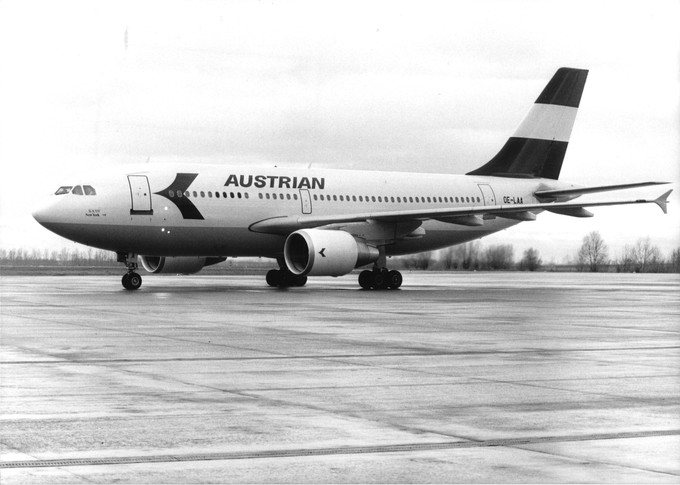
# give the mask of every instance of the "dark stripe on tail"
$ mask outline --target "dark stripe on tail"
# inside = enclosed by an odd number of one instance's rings
[[[489,162],[467,174],[522,178],[543,178],[558,179],[566,152],[570,134],[586,81],[588,70],[560,68],[548,83],[515,133]]]
[[[546,86],[535,102],[541,104],[548,104],[565,106],[578,108],[586,81],[588,71],[584,70],[568,68],[560,68]]]
[[[484,175],[519,178],[543,178],[558,179],[564,157],[568,146],[568,142],[510,137],[500,151],[485,165],[467,174],[470,175]]]

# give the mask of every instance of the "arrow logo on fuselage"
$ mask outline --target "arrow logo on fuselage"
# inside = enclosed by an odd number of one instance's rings
[[[167,188],[155,193],[165,198],[174,204],[180,211],[184,219],[204,220],[203,216],[193,203],[186,195],[190,186],[199,174],[185,173],[178,173],[175,179]]]
[[[325,258],[326,257],[324,253],[326,249],[327,248],[322,248],[319,252],[320,255]]]

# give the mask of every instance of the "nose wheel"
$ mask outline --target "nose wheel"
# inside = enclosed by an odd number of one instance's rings
[[[127,290],[136,290],[140,288],[142,283],[142,279],[140,275],[134,272],[127,272],[122,278],[122,283],[123,287]]]
[[[136,271],[138,267],[137,259],[137,255],[133,253],[125,253],[121,252],[117,254],[118,258],[118,262],[123,262],[126,266],[128,271],[122,278],[122,285],[127,290],[136,290],[140,288],[142,284],[142,278]]]

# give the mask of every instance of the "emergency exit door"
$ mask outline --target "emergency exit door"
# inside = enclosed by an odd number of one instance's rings
[[[131,204],[130,215],[149,215],[153,214],[150,188],[147,176],[143,175],[128,175],[128,179],[131,195]]]
[[[486,184],[477,184],[483,196],[484,206],[492,206],[496,205],[495,195],[490,185]]]
[[[301,209],[303,214],[312,214],[312,204],[310,195],[309,190],[305,189],[299,189],[301,204]]]

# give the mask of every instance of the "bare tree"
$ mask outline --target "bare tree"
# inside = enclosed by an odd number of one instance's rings
[[[680,273],[680,248],[675,248],[671,253],[669,259],[669,271],[676,273]]]
[[[650,238],[649,237],[638,240],[635,247],[636,261],[635,272],[654,272],[658,271],[662,261],[661,253],[658,247],[651,244]]]
[[[593,231],[584,237],[582,244],[578,252],[577,259],[577,265],[580,271],[587,270],[591,272],[597,272],[600,267],[608,262],[608,248],[603,239],[598,231]]]
[[[519,263],[519,269],[523,271],[536,271],[541,266],[542,262],[541,257],[540,259],[539,251],[534,248],[529,248],[525,250],[522,258]]]
[[[506,270],[511,268],[514,263],[514,250],[512,244],[508,244],[504,245],[494,245],[490,246],[485,250],[484,254],[487,268],[494,270]]]

